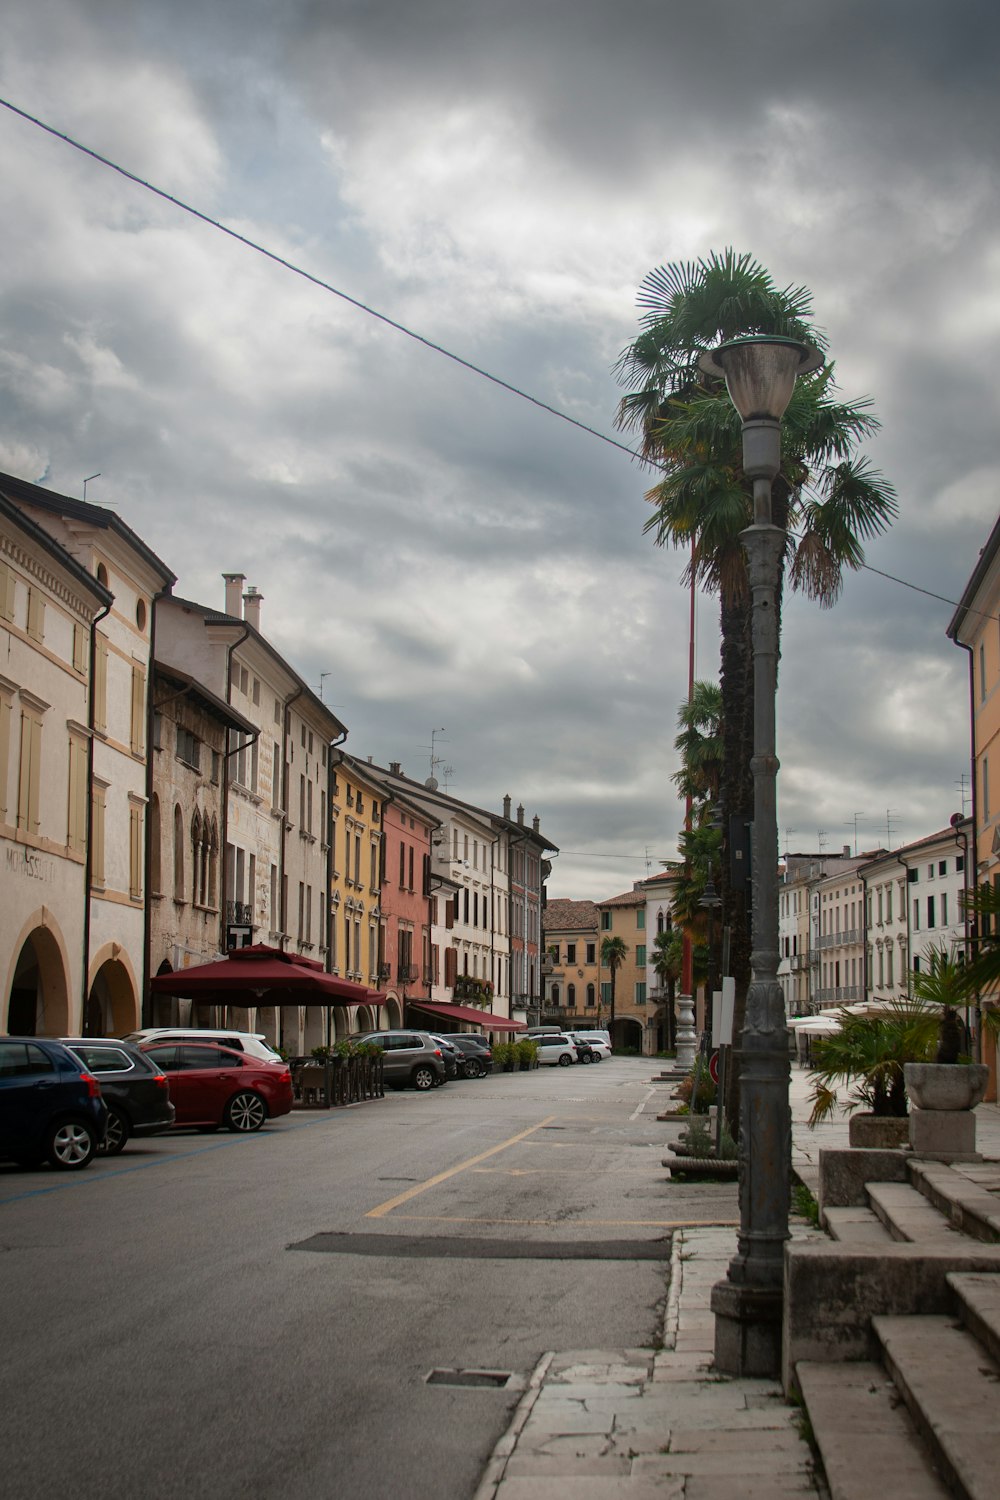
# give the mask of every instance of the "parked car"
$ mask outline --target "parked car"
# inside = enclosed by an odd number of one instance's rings
[[[229,1029],[173,1028],[162,1027],[138,1030],[128,1034],[125,1040],[143,1048],[148,1041],[175,1040],[197,1042],[208,1042],[224,1046],[233,1051],[243,1052],[260,1061],[285,1066],[284,1060],[266,1041],[263,1034],[241,1032]]]
[[[611,1049],[605,1033],[596,1031],[574,1031],[567,1033],[573,1041],[589,1048],[592,1054],[591,1061],[601,1061],[605,1058],[611,1056]]]
[[[276,1064],[211,1043],[160,1040],[144,1044],[141,1049],[166,1075],[176,1113],[174,1126],[193,1126],[208,1132],[224,1124],[233,1132],[251,1132],[260,1129],[267,1119],[289,1113],[293,1101],[291,1073],[286,1063]]]
[[[383,1048],[383,1076],[385,1083],[397,1087],[411,1085],[419,1091],[427,1091],[446,1081],[447,1073],[442,1050],[430,1033],[400,1029],[368,1032],[351,1037],[354,1042],[374,1042]]]
[[[538,1045],[537,1060],[539,1065],[555,1066],[553,1065],[568,1066],[578,1061],[576,1045],[563,1033],[535,1033],[529,1038]]]
[[[100,1152],[109,1156],[120,1154],[131,1137],[159,1134],[169,1129],[174,1122],[176,1108],[171,1101],[167,1077],[146,1054],[132,1044],[118,1039],[83,1038],[61,1038],[63,1042],[98,1080],[108,1112],[107,1128]]]
[[[431,1034],[434,1041],[441,1049],[442,1055],[446,1070],[446,1076],[448,1080],[456,1078],[462,1070],[464,1056],[459,1048],[449,1039],[436,1034]]]
[[[88,1165],[104,1137],[108,1115],[97,1078],[87,1069],[79,1057],[59,1041],[44,1038],[4,1036],[0,1038],[0,1156],[28,1165],[36,1165],[46,1158],[58,1170],[80,1170]]]
[[[464,1035],[451,1034],[447,1039],[462,1051],[463,1058],[460,1064],[460,1070],[466,1078],[482,1077],[491,1072],[493,1066],[492,1049],[483,1039]]]

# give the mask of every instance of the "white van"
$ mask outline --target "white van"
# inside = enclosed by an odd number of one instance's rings
[[[154,1041],[169,1041],[208,1042],[229,1047],[235,1051],[241,1051],[258,1060],[271,1063],[282,1063],[281,1057],[266,1041],[263,1034],[251,1034],[232,1030],[171,1027],[141,1029],[130,1034],[124,1039],[138,1046]]]

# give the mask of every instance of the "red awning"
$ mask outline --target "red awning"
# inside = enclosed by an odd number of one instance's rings
[[[235,995],[244,994],[246,1004],[283,1005],[340,1005],[380,1003],[383,997],[365,986],[326,973],[318,961],[262,945],[232,950],[224,960],[153,977],[149,985],[154,994],[178,995],[208,1003],[232,1003]]]
[[[488,1030],[514,1031],[526,1029],[525,1023],[509,1019],[478,1008],[451,1003],[416,1000],[407,1000],[407,1006],[441,1019],[445,1019],[467,1024],[476,1024]]]

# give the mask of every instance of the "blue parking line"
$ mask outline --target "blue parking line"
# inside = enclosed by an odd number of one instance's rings
[[[0,1207],[76,1187],[84,1187],[106,1182],[111,1178],[177,1162],[211,1152],[260,1141],[280,1139],[279,1132],[260,1132],[244,1135],[232,1135],[222,1140],[180,1153],[170,1155],[92,1175],[88,1170],[62,1178],[48,1186],[35,1188],[9,1197],[0,1197]],[[332,1123],[335,1117],[331,1111],[330,1115],[283,1126],[280,1132],[281,1137],[291,1131]]]

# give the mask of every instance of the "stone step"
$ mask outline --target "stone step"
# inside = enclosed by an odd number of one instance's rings
[[[825,1213],[825,1226],[831,1238],[838,1242],[848,1244],[885,1245],[893,1243],[893,1237],[872,1208],[859,1207],[829,1207]]]
[[[957,1314],[963,1324],[985,1348],[992,1359],[1000,1365],[1000,1274],[952,1272],[946,1279],[955,1296]]]
[[[910,1181],[933,1206],[957,1229],[966,1235],[986,1243],[1000,1243],[1000,1197],[973,1178],[982,1176],[980,1171],[968,1176],[960,1167],[912,1158],[907,1165]]]
[[[996,1423],[1000,1377],[1000,1367],[973,1336],[948,1317],[929,1315],[908,1317],[876,1316],[871,1323],[882,1348],[884,1361],[937,1468],[952,1492],[964,1500],[996,1500],[1000,1467],[1000,1431]]]
[[[800,1362],[795,1370],[813,1434],[821,1455],[832,1500],[940,1500],[945,1500],[949,1493],[934,1468],[929,1455],[895,1389],[882,1367],[868,1362],[825,1364]]]
[[[905,1183],[873,1182],[867,1185],[867,1195],[870,1206],[895,1241],[908,1243],[949,1242],[957,1246],[964,1237],[918,1189]]]

